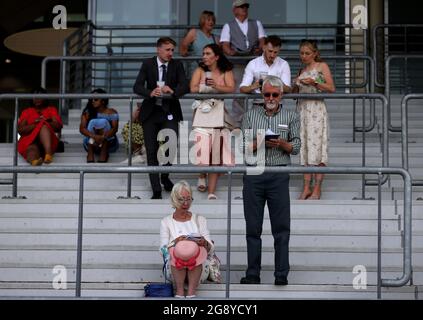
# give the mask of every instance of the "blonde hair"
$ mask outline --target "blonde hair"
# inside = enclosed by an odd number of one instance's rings
[[[199,27],[202,28],[205,24],[208,18],[212,18],[212,19],[215,25],[216,23],[216,18],[213,11],[204,10],[201,14],[199,20]]]
[[[170,197],[173,208],[180,208],[182,204],[178,201],[178,198],[180,198],[181,191],[184,190],[188,191],[191,197],[192,197],[192,191],[191,187],[187,181],[183,180],[182,180],[178,182],[177,182],[172,189]]]
[[[315,62],[322,62],[323,60],[321,59],[320,52],[317,45],[317,41],[316,40],[308,39],[303,39],[300,44],[300,48],[306,46],[310,48],[316,55],[315,60]]]

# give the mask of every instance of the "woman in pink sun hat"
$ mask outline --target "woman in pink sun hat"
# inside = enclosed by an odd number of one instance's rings
[[[165,256],[166,260],[167,248],[170,261],[171,276],[176,287],[175,297],[185,297],[184,286],[187,281],[188,287],[186,297],[189,298],[195,297],[197,288],[200,282],[205,282],[209,274],[209,267],[207,258],[208,254],[214,252],[214,246],[211,240],[206,218],[200,215],[195,214],[189,211],[193,200],[191,186],[185,181],[180,181],[174,185],[171,194],[171,198],[172,204],[175,209],[174,213],[163,218],[161,222],[160,233],[161,251]]]

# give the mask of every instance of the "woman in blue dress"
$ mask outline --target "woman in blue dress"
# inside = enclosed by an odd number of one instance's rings
[[[219,37],[213,33],[213,29],[216,22],[216,18],[214,12],[205,10],[201,14],[199,20],[199,28],[194,28],[190,29],[182,40],[180,44],[179,51],[181,56],[203,56],[203,49],[206,45],[216,43],[214,44],[219,44]],[[188,64],[187,72],[189,79],[193,72],[198,66],[198,62],[202,61],[200,60],[197,62],[193,62]]]
[[[109,157],[110,152],[116,152],[119,146],[119,143],[116,134],[118,130],[119,120],[118,112],[114,109],[108,107],[108,99],[95,99],[89,99],[89,100],[81,115],[80,128],[81,135],[84,135],[83,144],[86,151],[88,152],[87,157],[87,162],[90,163],[95,162],[95,154],[99,154],[99,158],[98,162],[107,162]],[[95,89],[90,93],[106,93],[106,91],[102,89]]]

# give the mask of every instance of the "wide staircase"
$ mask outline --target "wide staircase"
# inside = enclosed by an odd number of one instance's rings
[[[273,242],[267,210],[263,230],[262,285],[240,285],[239,280],[244,274],[246,263],[245,221],[243,217],[242,188],[242,176],[233,177],[232,204],[230,298],[282,299],[373,299],[377,298],[377,187],[366,187],[366,198],[372,197],[376,200],[361,199],[362,175],[326,175],[321,201],[297,200],[302,187],[302,175],[291,175],[291,228],[289,285],[285,287],[273,286]],[[82,297],[96,297],[143,298],[143,286],[148,282],[164,281],[161,273],[162,261],[159,252],[159,228],[161,219],[172,212],[168,193],[164,193],[164,200],[150,200],[151,193],[148,176],[144,174],[132,174],[132,195],[141,199],[125,199],[127,183],[127,174],[86,174],[84,193],[84,222],[82,268]],[[18,174],[18,194],[26,199],[0,199],[0,296],[29,297],[71,297],[75,295],[75,288],[79,174]],[[393,176],[382,188],[382,278],[395,278],[402,276],[403,229],[403,184],[399,177]],[[330,122],[330,166],[361,166],[361,134],[357,135],[356,143],[352,141],[352,100],[327,100]],[[226,279],[227,203],[228,181],[226,175],[220,178],[217,192],[218,200],[208,201],[205,194],[195,191],[196,179],[195,174],[171,174],[172,181],[187,179],[194,187],[192,211],[207,217],[210,231],[222,263],[222,276]],[[411,283],[399,288],[382,288],[382,299],[421,299],[423,286],[423,215],[421,202],[415,200],[423,191],[417,186],[413,195],[413,275]],[[88,165],[78,129],[81,110],[70,110],[69,123],[64,129],[65,152],[56,154],[53,166]],[[411,108],[409,117],[410,135],[410,165],[413,176],[423,176],[421,157],[423,138],[420,125],[423,115],[417,108]],[[366,166],[381,166],[381,117],[378,111],[378,126],[366,136]],[[198,296],[202,298],[225,298],[225,284],[206,283],[200,285]],[[401,167],[400,134],[390,134],[390,166]],[[110,106],[116,107],[121,116],[120,129],[129,118],[127,101],[111,100]],[[0,165],[12,165],[12,144],[0,144]],[[67,283],[66,289],[56,290],[54,284],[58,266],[66,267]],[[111,156],[108,164],[93,164],[97,166],[114,166],[126,159],[126,151],[122,143],[119,151]],[[365,275],[353,272],[358,268],[361,272],[366,269],[367,287],[359,289],[353,287],[354,278]],[[399,121],[399,97],[393,97],[393,124]],[[183,100],[184,119],[191,120],[191,100]],[[1,184],[0,196],[11,196],[12,185]],[[293,101],[287,100],[284,107],[295,108]],[[11,174],[1,174],[2,181],[9,179]],[[295,155],[293,162],[298,166],[299,158]],[[19,165],[28,165],[19,157]]]

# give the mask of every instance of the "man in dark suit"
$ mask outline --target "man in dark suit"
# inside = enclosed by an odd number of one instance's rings
[[[160,37],[157,42],[157,56],[144,60],[133,89],[135,93],[144,97],[145,99],[142,104],[140,115],[140,121],[143,127],[145,144],[147,155],[147,161],[148,165],[156,166],[159,165],[157,154],[159,147],[157,136],[160,130],[165,129],[169,129],[174,130],[178,135],[178,123],[183,120],[181,107],[178,98],[189,91],[188,83],[182,63],[172,59],[176,44],[174,40],[168,37]],[[153,193],[152,199],[162,199],[161,193],[162,189],[160,183],[162,183],[166,191],[171,191],[173,187],[173,183],[169,180],[169,174],[162,174],[160,178],[158,174],[151,174],[149,175]],[[172,97],[168,99],[161,98],[161,94],[170,94]],[[170,163],[162,163],[166,165],[170,165]]]

